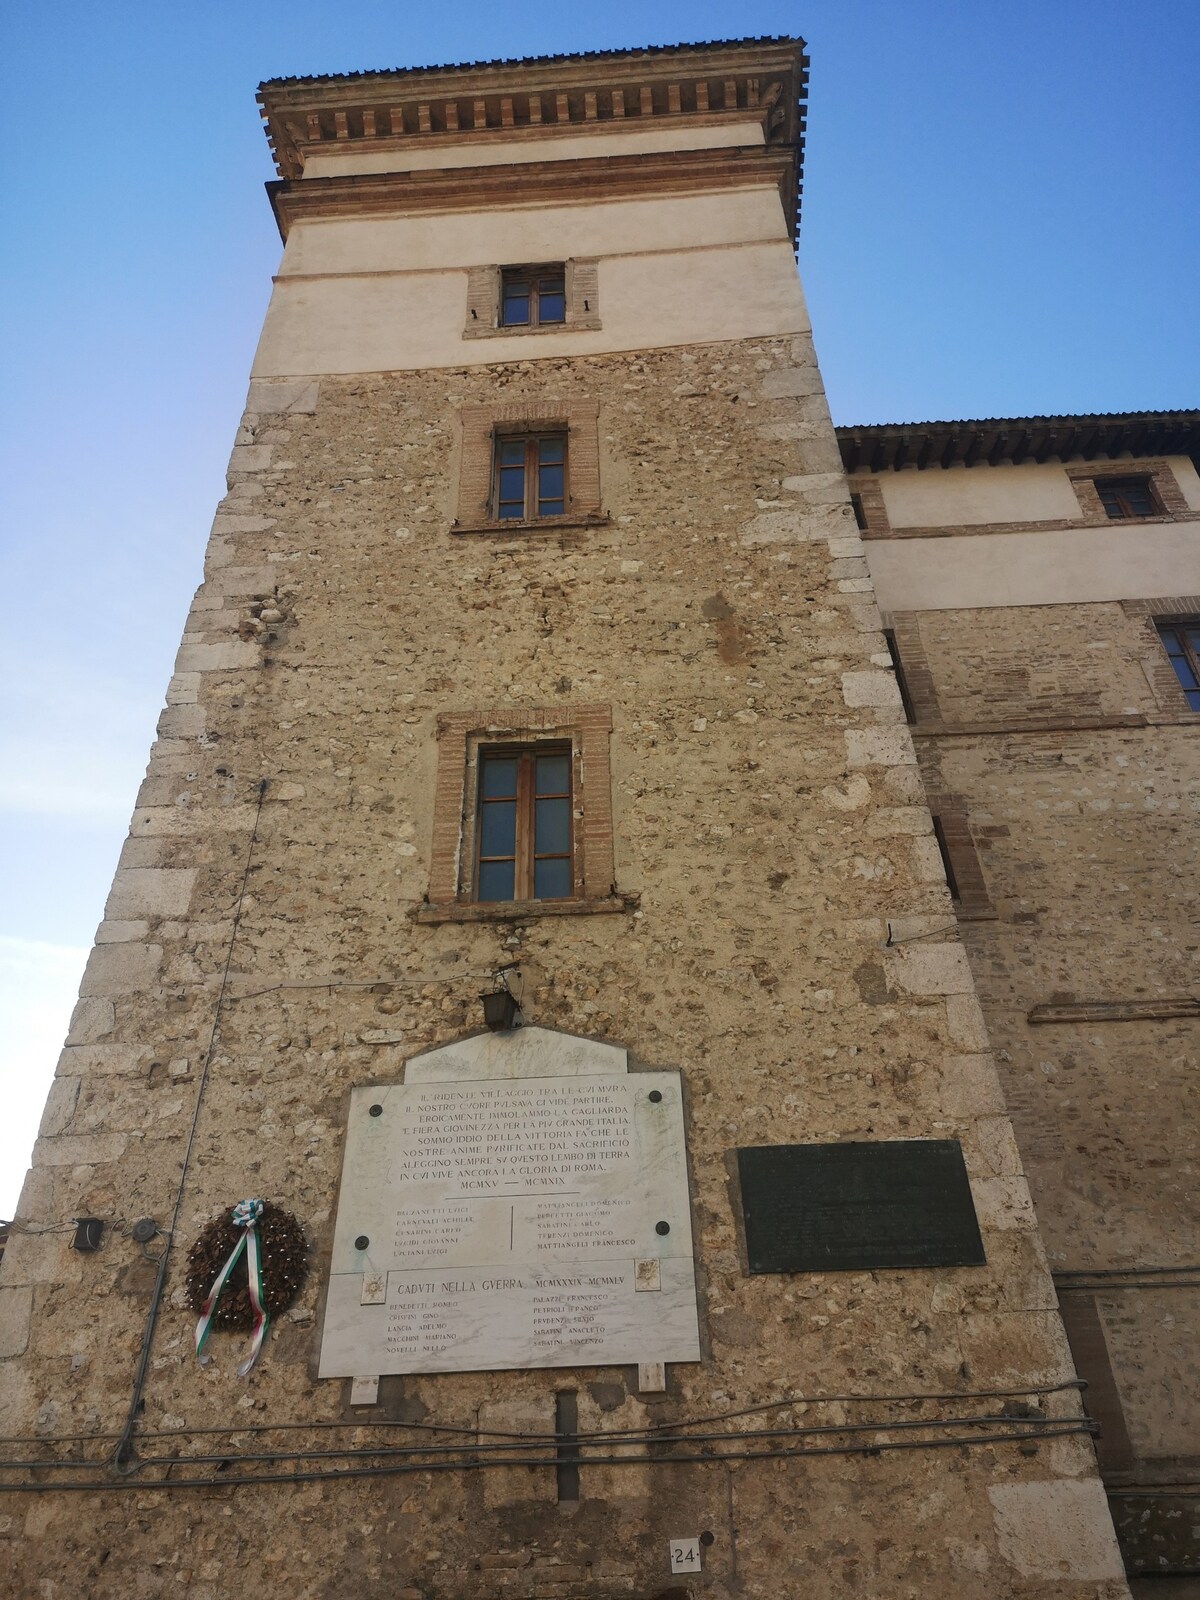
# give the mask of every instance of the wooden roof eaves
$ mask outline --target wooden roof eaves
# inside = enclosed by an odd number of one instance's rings
[[[264,105],[268,99],[298,103],[320,93],[327,93],[331,101],[345,102],[348,89],[362,99],[380,89],[403,89],[429,99],[444,94],[467,97],[482,86],[511,88],[515,80],[545,88],[563,84],[565,71],[575,87],[587,82],[600,86],[634,73],[662,78],[678,75],[679,69],[694,61],[697,76],[714,76],[753,55],[757,62],[775,60],[783,67],[799,59],[806,71],[808,62],[805,41],[795,36],[766,37],[486,61],[265,80],[259,84],[257,98]]]
[[[637,127],[647,113],[631,107],[632,97],[645,88],[671,89],[676,101],[665,114],[656,106],[647,119],[655,121],[700,115],[700,107],[679,108],[678,88],[686,84],[691,101],[697,84],[738,80],[746,84],[734,107],[722,102],[711,109],[727,117],[762,115],[767,143],[791,151],[796,171],[785,203],[794,242],[798,234],[802,188],[809,60],[802,39],[775,38],[534,59],[526,61],[270,81],[260,85],[258,97],[268,141],[281,179],[302,177],[306,129],[318,130],[313,147],[349,142],[374,147],[362,118],[396,138],[391,113],[397,102],[426,108],[498,95],[518,98],[554,94],[595,99],[619,89],[626,93],[628,120],[585,112],[585,121],[569,116],[572,128],[604,124]],[[447,130],[442,137],[512,136],[513,127],[471,128]],[[762,100],[749,93],[754,80],[761,82]],[[569,124],[549,121],[537,125],[549,131]],[[338,125],[333,138],[327,133],[330,114]],[[783,90],[773,100],[767,79]]]
[[[1127,454],[1133,457],[1189,456],[1200,464],[1200,410],[979,420],[921,424],[893,424],[835,428],[846,472],[894,472],[913,465],[917,468],[986,465],[1027,461],[1116,459]]]

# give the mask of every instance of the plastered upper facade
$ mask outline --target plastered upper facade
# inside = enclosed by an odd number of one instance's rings
[[[196,598],[0,1277],[0,1356],[14,1465],[3,1470],[5,1582],[18,1595],[374,1595],[429,1600],[865,1594],[1117,1600],[1128,1593],[1043,1244],[963,944],[825,401],[792,256],[805,59],[797,41],[268,84],[262,95],[282,178],[271,196],[287,242]],[[632,1069],[678,1069],[684,1092],[702,1360],[671,1367],[660,1391],[630,1367],[386,1377],[369,1401],[314,1373],[350,1090],[403,1079],[408,1060],[480,1029],[479,990],[515,964],[527,1022],[627,1048]],[[749,1276],[734,1155],[748,1145],[915,1139],[960,1141],[987,1257],[984,1266]],[[563,902],[481,903],[464,872],[480,743],[546,740],[576,766],[574,894]],[[252,1191],[294,1211],[313,1247],[307,1286],[243,1381],[237,1339],[216,1335],[211,1365],[197,1366],[182,1274],[187,1248],[212,1218]],[[489,488],[493,443],[551,426],[568,441],[574,498],[558,515],[499,524]],[[515,334],[493,320],[502,267],[561,263],[569,311],[561,325]],[[100,1252],[71,1252],[64,1218],[108,1219]],[[703,1534],[703,1572],[671,1576],[670,1541]],[[522,1465],[496,1465],[497,1434],[523,1444]],[[147,1252],[128,1233],[141,1216],[163,1229]]]

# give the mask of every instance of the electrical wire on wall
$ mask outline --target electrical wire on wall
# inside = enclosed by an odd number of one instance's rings
[[[1042,1443],[1074,1436],[1095,1436],[1099,1427],[1088,1419],[1021,1424],[1017,1419],[979,1417],[910,1424],[932,1431],[934,1436],[917,1440],[886,1437],[903,1425],[891,1423],[855,1443],[767,1444],[766,1439],[806,1439],[819,1430],[768,1430],[763,1434],[730,1433],[719,1437],[738,1448],[697,1449],[697,1438],[659,1438],[653,1453],[628,1454],[629,1441],[618,1440],[625,1454],[595,1453],[573,1436],[566,1459],[559,1440],[557,1448],[544,1454],[515,1454],[529,1445],[440,1447],[185,1456],[173,1455],[134,1461],[123,1483],[98,1475],[111,1467],[108,1460],[87,1461],[66,1459],[0,1463],[2,1472],[19,1466],[36,1472],[97,1470],[95,1478],[61,1477],[4,1481],[3,1488],[20,1492],[133,1490],[238,1487],[520,1467],[561,1469],[565,1459],[578,1467],[717,1465],[721,1463],[854,1456],[876,1457],[896,1452],[981,1448],[1014,1443],[1027,1453]],[[994,1431],[940,1433],[937,1429],[966,1428],[973,1421]],[[232,1466],[279,1468],[291,1462],[293,1470],[229,1471]],[[179,1474],[190,1466],[211,1467],[205,1476]],[[329,1465],[315,1470],[307,1462],[326,1461]],[[756,1438],[764,1441],[758,1448],[749,1445]],[[855,1431],[833,1428],[833,1434]]]
[[[204,1055],[172,1210],[162,1249],[156,1259],[157,1269],[139,1352],[127,1417],[111,1456],[111,1465],[119,1472],[125,1473],[134,1469],[133,1444],[142,1402],[142,1396],[157,1319],[165,1286],[170,1257],[181,1210],[185,1185],[216,1041],[254,853],[268,780],[264,777],[258,783],[256,807],[233,918],[229,942],[215,1005],[208,1043]]]
[[[903,1451],[1015,1446],[1027,1455],[1052,1439],[1095,1434],[1096,1423],[1077,1415],[1051,1416],[1049,1398],[1078,1392],[1084,1385],[1077,1379],[1036,1388],[902,1395],[787,1396],[738,1409],[666,1421],[638,1429],[573,1432],[567,1445],[556,1433],[484,1431],[464,1424],[380,1420],[247,1424],[143,1433],[138,1438],[167,1448],[125,1462],[123,1487],[179,1489],[234,1487],[439,1472],[473,1472],[497,1467],[562,1468],[566,1448],[571,1466],[707,1466],[723,1462],[882,1455]],[[1,1443],[38,1445],[37,1456],[0,1458],[0,1486],[26,1491],[113,1489],[111,1453],[86,1455],[86,1445],[102,1439],[75,1435],[54,1441],[32,1438]],[[800,1424],[783,1419],[764,1427],[728,1426],[770,1411],[837,1405],[937,1407],[936,1416],[876,1416]],[[355,1442],[298,1448],[268,1442],[264,1435],[327,1430],[375,1431],[402,1430],[425,1442],[364,1444]],[[180,1442],[206,1435],[231,1442],[199,1450],[180,1450]],[[255,1437],[259,1449],[232,1448],[233,1438]],[[57,1457],[47,1454],[48,1446],[74,1442],[76,1447]],[[958,1409],[946,1415],[946,1402]]]

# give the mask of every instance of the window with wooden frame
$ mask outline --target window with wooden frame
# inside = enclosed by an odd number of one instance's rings
[[[563,324],[566,319],[566,272],[562,263],[538,267],[510,267],[501,269],[501,287],[499,321],[500,327],[537,327]]]
[[[1155,622],[1156,631],[1186,698],[1189,710],[1200,711],[1200,616],[1161,620]]]
[[[565,430],[527,435],[497,435],[495,440],[493,516],[498,520],[528,520],[533,518],[564,515],[569,502],[567,490],[567,436]]]
[[[573,258],[564,262],[538,266],[477,265],[467,269],[467,295],[462,335],[467,340],[597,330],[602,326],[599,311],[599,261],[594,258]]]
[[[1163,508],[1156,496],[1150,475],[1117,477],[1101,476],[1093,479],[1094,487],[1107,516],[1115,521],[1163,514]]]
[[[600,504],[599,437],[599,407],[594,400],[559,400],[544,394],[532,399],[511,399],[485,406],[464,406],[459,413],[462,431],[455,533],[514,531],[548,532],[564,527],[582,527],[607,521]]]
[[[615,889],[610,756],[611,709],[600,704],[536,708],[485,708],[442,714],[438,719],[437,765],[428,897],[417,918],[423,922],[504,920],[516,914],[541,916],[629,910],[637,903]]]
[[[473,900],[481,902],[569,899],[574,893],[572,805],[572,752],[568,745],[538,745],[525,748],[510,746],[480,749],[476,863]]]

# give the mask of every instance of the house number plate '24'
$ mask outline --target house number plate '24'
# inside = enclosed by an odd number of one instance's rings
[[[670,1540],[670,1569],[673,1574],[701,1572],[701,1550],[699,1538],[692,1538],[678,1538]]]

